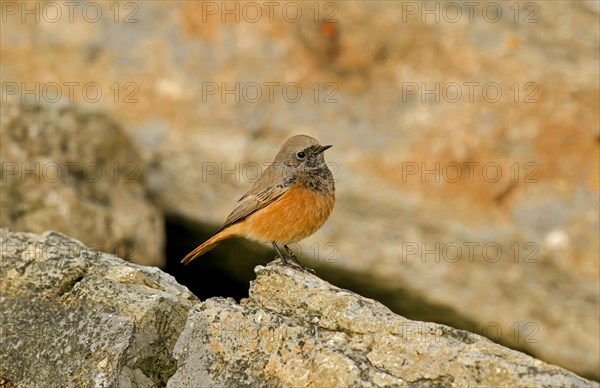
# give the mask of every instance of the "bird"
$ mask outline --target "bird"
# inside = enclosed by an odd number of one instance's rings
[[[303,268],[288,245],[302,240],[316,232],[328,219],[333,209],[335,201],[335,188],[333,176],[324,159],[323,153],[333,145],[322,146],[315,138],[305,135],[295,135],[286,140],[278,152],[273,162],[266,168],[250,190],[241,197],[221,228],[211,237],[184,257],[181,263],[187,264],[212,249],[224,240],[235,237],[242,237],[272,245],[284,264]],[[289,256],[283,255],[278,245],[282,245]]]

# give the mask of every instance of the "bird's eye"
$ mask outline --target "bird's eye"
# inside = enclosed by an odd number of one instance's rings
[[[301,151],[302,152],[298,152],[296,156],[297,156],[298,159],[304,159],[306,155],[305,153]]]

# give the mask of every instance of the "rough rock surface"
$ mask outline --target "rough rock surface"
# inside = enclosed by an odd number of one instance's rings
[[[177,367],[171,352],[185,323],[187,312],[197,300],[187,289],[156,267],[144,267],[126,262],[119,258],[87,247],[78,241],[54,232],[47,232],[40,235],[13,232],[5,228],[0,228],[0,298],[1,322],[0,379],[10,380],[15,387],[66,387],[141,387],[164,386]]]
[[[96,2],[84,12],[83,3],[75,3],[71,20],[68,3],[54,2],[36,19],[24,2],[16,2],[14,12],[4,14],[1,44],[3,86],[19,87],[7,97],[19,101],[36,99],[51,104],[78,103],[106,111],[130,133],[144,160],[156,167],[147,173],[147,185],[169,215],[219,227],[235,202],[256,177],[256,164],[268,163],[283,140],[292,133],[305,132],[334,145],[326,159],[335,164],[338,200],[330,222],[302,247],[334,275],[344,273],[344,285],[379,298],[402,315],[464,326],[469,322],[500,325],[502,333],[492,338],[599,380],[598,302],[599,188],[598,3],[586,1],[491,2],[353,1],[295,2],[285,11],[283,1],[270,14],[264,2],[123,2]],[[485,243],[497,243],[504,253],[496,264],[481,259]],[[303,90],[300,101],[286,101],[283,87],[293,83]],[[84,87],[96,82],[104,94],[92,104]],[[43,94],[45,84],[58,83],[63,98],[53,103],[54,93]],[[526,324],[537,341],[526,341],[513,330]],[[32,211],[31,222],[10,224],[20,229],[46,222]],[[83,240],[91,236],[53,226]],[[300,20],[291,20],[297,4],[303,7]],[[468,244],[479,243],[474,255],[468,255]],[[60,7],[62,18],[53,21],[54,7]],[[272,100],[266,83],[277,83]],[[262,98],[254,102],[256,87],[261,86]],[[456,244],[463,253],[451,262]],[[79,83],[70,95],[68,82]],[[420,250],[412,256],[405,253],[416,246]],[[95,6],[102,10],[95,21]],[[496,180],[497,165],[502,175]]]
[[[309,273],[273,263],[257,269],[257,278],[251,285],[250,297],[239,304],[230,299],[214,298],[201,302],[159,269],[139,266],[91,249],[61,234],[50,232],[39,235],[15,232],[2,228],[0,232],[0,285],[2,316],[2,350],[0,354],[0,381],[17,386],[114,386],[127,387],[236,386],[243,384],[254,386],[446,386],[598,387],[597,383],[586,380],[570,372],[494,343],[477,335],[442,325],[408,320],[395,314],[379,303],[334,286]]]
[[[185,329],[174,349],[179,368],[169,382],[170,386],[189,386],[196,382],[209,386],[232,386],[240,382],[254,386],[307,386],[318,387],[351,386],[491,386],[586,386],[594,384],[556,367],[496,344],[478,335],[437,324],[408,320],[393,313],[380,303],[336,287],[311,274],[275,264],[257,267],[257,280],[252,283],[250,297],[239,304],[230,299],[213,298],[195,306],[189,313]]]
[[[164,266],[164,230],[162,214],[150,200],[144,184],[143,163],[134,146],[118,124],[104,115],[69,106],[3,104],[0,125],[0,161],[2,165],[0,188],[0,226],[37,233],[47,230],[55,230],[77,238],[86,244],[103,251],[114,253],[130,261],[148,265]]]

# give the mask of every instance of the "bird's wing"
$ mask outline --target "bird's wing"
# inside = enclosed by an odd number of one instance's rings
[[[219,231],[223,230],[237,222],[244,219],[253,213],[267,206],[281,198],[291,187],[294,183],[294,179],[285,179],[279,184],[267,187],[261,190],[251,190],[242,197],[240,199],[236,207],[227,218],[224,225],[220,229]]]

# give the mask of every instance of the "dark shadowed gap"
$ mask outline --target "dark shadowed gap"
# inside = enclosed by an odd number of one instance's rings
[[[255,279],[254,267],[259,264],[264,265],[275,257],[275,251],[260,244],[249,242],[243,239],[233,239],[225,241],[212,250],[187,265],[180,264],[181,259],[192,250],[210,237],[218,230],[219,226],[194,223],[180,218],[168,217],[165,221],[166,234],[167,238],[166,245],[167,262],[165,271],[175,277],[179,283],[189,288],[192,293],[202,300],[213,297],[232,297],[237,301],[248,296],[249,282]]]

